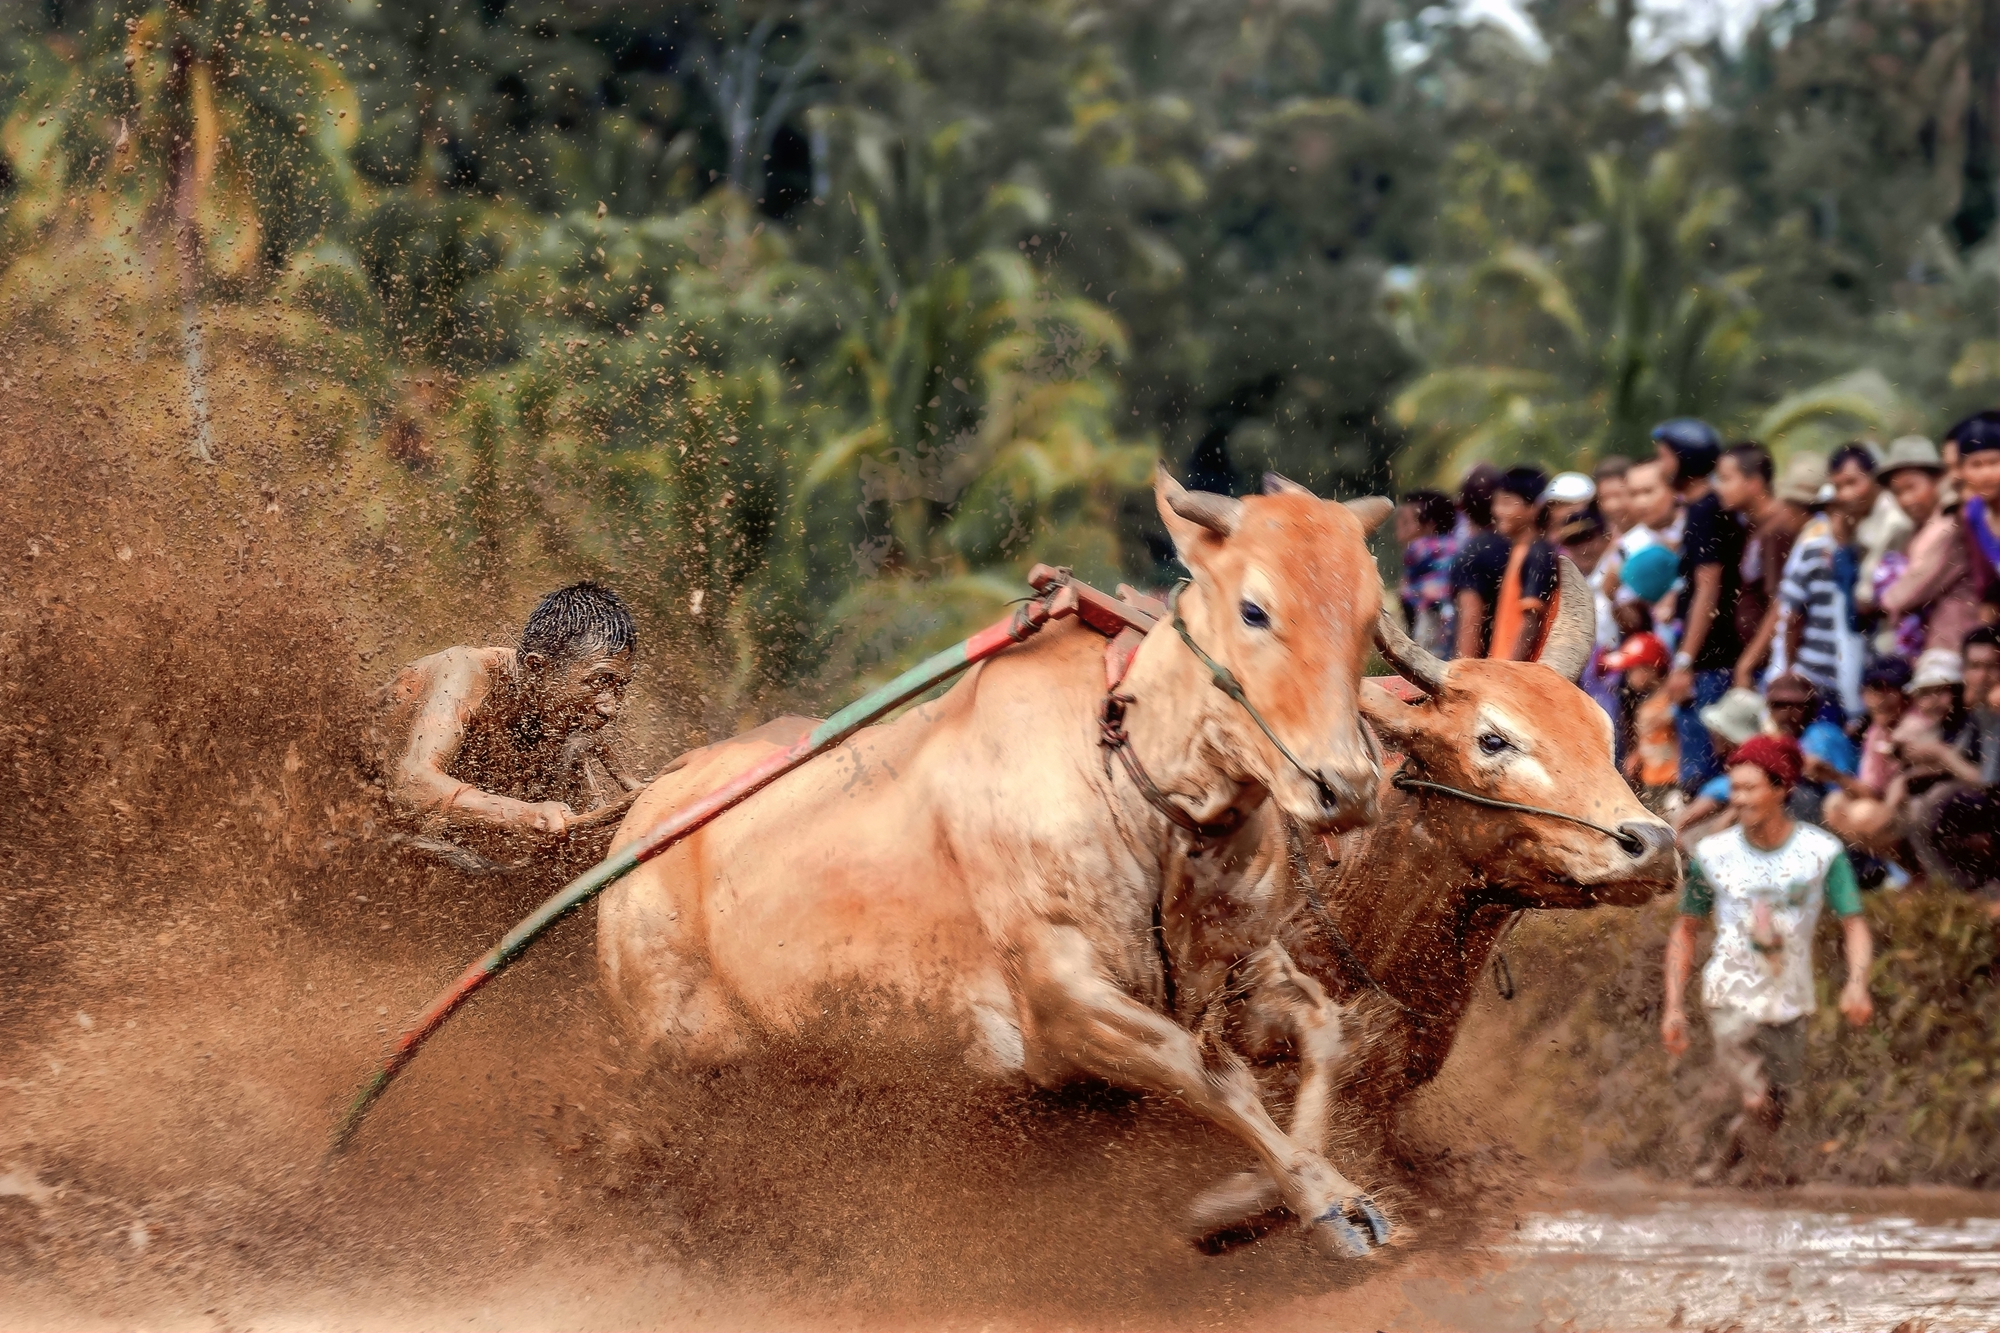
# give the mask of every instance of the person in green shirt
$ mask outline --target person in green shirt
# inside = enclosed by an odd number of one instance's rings
[[[1787,1102],[1803,1079],[1806,1023],[1815,1006],[1811,953],[1814,930],[1823,903],[1841,917],[1847,975],[1838,1006],[1849,1023],[1858,1028],[1870,1022],[1874,1010],[1867,984],[1873,949],[1852,867],[1838,838],[1823,829],[1796,821],[1787,813],[1786,798],[1800,777],[1803,759],[1795,740],[1759,734],[1729,755],[1730,802],[1738,823],[1698,843],[1689,859],[1680,911],[1665,948],[1662,1040],[1670,1055],[1682,1056],[1690,1045],[1684,995],[1693,966],[1698,922],[1713,917],[1716,937],[1703,977],[1702,997],[1718,1061],[1741,1094],[1741,1111],[1729,1125],[1720,1154],[1697,1174],[1714,1179],[1741,1162],[1754,1171],[1772,1172],[1775,1134],[1784,1120]]]

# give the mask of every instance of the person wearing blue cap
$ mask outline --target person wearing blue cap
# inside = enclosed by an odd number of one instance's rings
[[[1655,544],[1643,548],[1626,559],[1621,572],[1622,585],[1639,601],[1650,607],[1666,597],[1678,579],[1678,556],[1670,546]]]
[[[1669,476],[1687,511],[1680,556],[1682,633],[1665,688],[1679,707],[1676,724],[1680,734],[1683,790],[1691,795],[1722,771],[1699,714],[1700,709],[1719,700],[1728,689],[1743,647],[1732,612],[1739,594],[1746,535],[1739,517],[1725,508],[1709,482],[1722,453],[1722,441],[1711,426],[1695,418],[1675,418],[1654,427],[1652,438],[1661,472]]]

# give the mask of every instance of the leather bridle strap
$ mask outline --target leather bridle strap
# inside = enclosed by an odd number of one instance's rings
[[[1623,830],[1610,828],[1581,817],[1549,809],[1496,799],[1448,785],[1415,778],[1406,768],[1398,770],[1391,780],[1393,786],[1404,791],[1430,791],[1487,808],[1566,821],[1593,830],[1611,839],[1628,854],[1637,857],[1645,852],[1645,844],[1637,835]]]
[[[1226,819],[1212,823],[1201,823],[1175,803],[1151,778],[1132,749],[1129,735],[1123,727],[1124,712],[1135,698],[1112,689],[1107,691],[1100,719],[1100,745],[1109,752],[1116,753],[1128,775],[1144,799],[1171,822],[1199,840],[1214,841],[1230,836],[1242,826],[1243,816],[1235,809],[1228,810]],[[1107,753],[1106,764],[1108,773],[1109,757]]]

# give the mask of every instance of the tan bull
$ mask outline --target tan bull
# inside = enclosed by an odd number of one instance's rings
[[[1309,1144],[1276,1125],[1250,1072],[1232,1052],[1189,1029],[1226,986],[1255,982],[1251,1003],[1296,1033],[1302,1062],[1323,1083],[1339,1051],[1338,1016],[1318,986],[1292,966],[1272,937],[1297,897],[1280,815],[1315,833],[1337,834],[1374,816],[1380,765],[1358,722],[1356,693],[1381,599],[1365,536],[1389,510],[1387,500],[1328,503],[1286,482],[1244,500],[1184,491],[1162,472],[1156,488],[1160,513],[1193,579],[1178,601],[1187,638],[1163,619],[1142,642],[1120,687],[1135,770],[1111,763],[1099,743],[1106,684],[1105,640],[1069,621],[978,667],[942,698],[859,735],[706,827],[605,894],[598,944],[606,990],[641,1040],[688,1062],[727,1062],[761,1031],[794,1031],[851,996],[886,997],[882,1026],[851,1038],[956,1053],[982,1074],[1048,1086],[1087,1076],[1170,1097],[1241,1138],[1322,1247],[1362,1253],[1388,1229],[1365,1195]],[[642,795],[617,836],[622,844],[810,726],[797,720],[701,751]],[[1229,671],[1264,724],[1218,688],[1197,647]]]
[[[1362,711],[1401,763],[1383,778],[1381,819],[1334,840],[1295,835],[1293,855],[1314,892],[1280,935],[1290,957],[1342,1003],[1350,1031],[1331,1087],[1314,1089],[1314,1098],[1381,1150],[1393,1146],[1398,1102],[1438,1073],[1501,932],[1520,910],[1640,904],[1679,885],[1680,870],[1671,828],[1642,807],[1615,767],[1611,723],[1600,706],[1573,683],[1588,659],[1593,631],[1589,588],[1566,559],[1556,616],[1536,662],[1439,661],[1385,620],[1377,638],[1384,655],[1408,682],[1365,682]],[[1204,1194],[1192,1213],[1198,1233],[1240,1226],[1281,1201],[1267,1179],[1249,1172]],[[1266,1059],[1286,1054],[1291,1036],[1255,1015],[1238,1033],[1249,1054]],[[1480,798],[1572,816],[1568,819],[1478,803]],[[1311,1143],[1325,1127],[1295,1124],[1294,1131]]]

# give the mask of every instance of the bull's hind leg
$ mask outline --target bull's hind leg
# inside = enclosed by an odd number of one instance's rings
[[[1255,1054],[1290,1046],[1298,1065],[1298,1080],[1288,1137],[1295,1143],[1317,1147],[1327,1142],[1334,1078],[1345,1051],[1341,1011],[1317,980],[1300,970],[1282,947],[1273,941],[1239,965],[1236,979],[1243,992],[1238,1024],[1242,1041]],[[1287,1202],[1277,1181],[1264,1172],[1253,1170],[1234,1175],[1203,1192],[1191,1207],[1189,1221],[1199,1237],[1253,1228],[1257,1220]],[[1381,1211],[1366,1194],[1355,1192],[1348,1201],[1350,1220],[1367,1228],[1375,1245],[1387,1242],[1391,1228]]]
[[[1204,1047],[1187,1029],[1138,1002],[1110,981],[1088,939],[1073,927],[1051,927],[1024,961],[1022,981],[1042,1056],[1121,1085],[1176,1097],[1195,1113],[1237,1135],[1258,1156],[1284,1205],[1308,1223],[1315,1243],[1332,1252],[1366,1256],[1370,1237],[1348,1219],[1362,1193],[1317,1151],[1282,1132],[1263,1105],[1256,1082],[1240,1058],[1223,1046]]]

